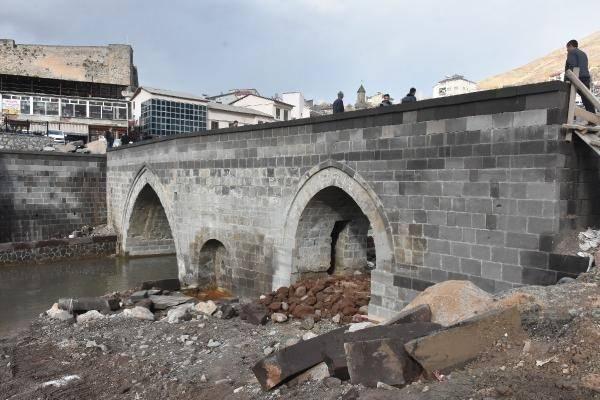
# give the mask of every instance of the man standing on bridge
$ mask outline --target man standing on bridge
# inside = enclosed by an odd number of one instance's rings
[[[340,91],[337,96],[337,98],[333,103],[333,112],[334,114],[339,113],[343,113],[344,111],[344,107],[343,100],[342,100],[344,96],[343,92]]]
[[[409,92],[401,101],[401,103],[405,103],[416,102],[417,100],[415,94],[416,94],[416,90],[415,88],[411,88],[409,91]]]
[[[588,67],[588,58],[585,52],[579,49],[577,40],[572,39],[567,44],[567,58],[565,66],[565,71],[569,70],[573,70],[573,68],[578,67],[579,69],[579,79],[589,90],[590,86],[590,75]],[[595,108],[592,102],[585,97],[581,92],[579,92],[585,109],[590,112],[595,113]]]

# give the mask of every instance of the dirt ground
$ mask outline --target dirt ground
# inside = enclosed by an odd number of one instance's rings
[[[401,389],[371,389],[333,381],[310,382],[291,388],[284,386],[266,393],[261,389],[250,369],[264,354],[265,347],[285,346],[287,340],[301,337],[306,332],[298,320],[277,324],[270,322],[264,326],[251,325],[237,318],[226,320],[200,316],[190,321],[175,324],[141,321],[116,315],[84,324],[74,324],[53,320],[41,315],[28,329],[8,338],[0,339],[0,399],[22,400],[45,399],[313,399],[369,399],[437,400],[444,399],[529,399],[533,400],[554,399],[600,399],[600,370],[600,273],[595,269],[572,283],[547,287],[526,287],[504,294],[506,301],[519,305],[528,339],[514,344],[507,338],[463,368],[455,370],[441,380],[423,378],[418,382]],[[324,319],[315,325],[313,332],[319,335],[338,326]],[[595,384],[598,391],[588,389]]]

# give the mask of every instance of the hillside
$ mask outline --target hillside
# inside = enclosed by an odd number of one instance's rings
[[[564,67],[566,55],[566,49],[562,47],[554,51],[525,65],[503,73],[484,79],[478,83],[480,89],[491,89],[509,86],[513,86],[550,80],[552,76],[564,71]],[[595,81],[600,80],[600,30],[584,38],[579,41],[579,47],[587,53],[589,58],[590,71]]]

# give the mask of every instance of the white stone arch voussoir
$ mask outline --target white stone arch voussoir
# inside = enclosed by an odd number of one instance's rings
[[[176,232],[174,224],[175,219],[172,210],[172,206],[167,197],[167,193],[160,181],[158,176],[147,164],[140,168],[133,181],[124,203],[121,225],[122,229],[121,242],[121,247],[123,251],[127,251],[127,239],[130,222],[135,203],[142,189],[148,184],[154,190],[165,212],[174,242],[176,251],[178,258],[180,253],[178,243],[175,232]]]
[[[320,191],[328,187],[336,187],[342,190],[354,200],[369,220],[372,226],[377,257],[377,269],[385,265],[389,268],[394,262],[393,239],[391,227],[384,211],[383,205],[376,194],[365,180],[352,169],[346,165],[335,161],[326,161],[308,171],[300,180],[299,187],[288,208],[285,221],[282,248],[284,254],[279,258],[273,278],[273,287],[280,286],[286,282],[286,276],[289,284],[295,271],[292,271],[293,259],[293,250],[295,246],[296,233],[300,218],[309,201]]]

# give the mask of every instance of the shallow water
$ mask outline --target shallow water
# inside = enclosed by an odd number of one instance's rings
[[[26,327],[30,321],[42,312],[48,309],[61,297],[81,297],[98,296],[110,292],[123,290],[139,286],[143,281],[178,277],[176,256],[162,256],[127,259],[105,258],[85,260],[68,260],[47,264],[24,264],[16,266],[0,267],[0,337],[17,329]]]

